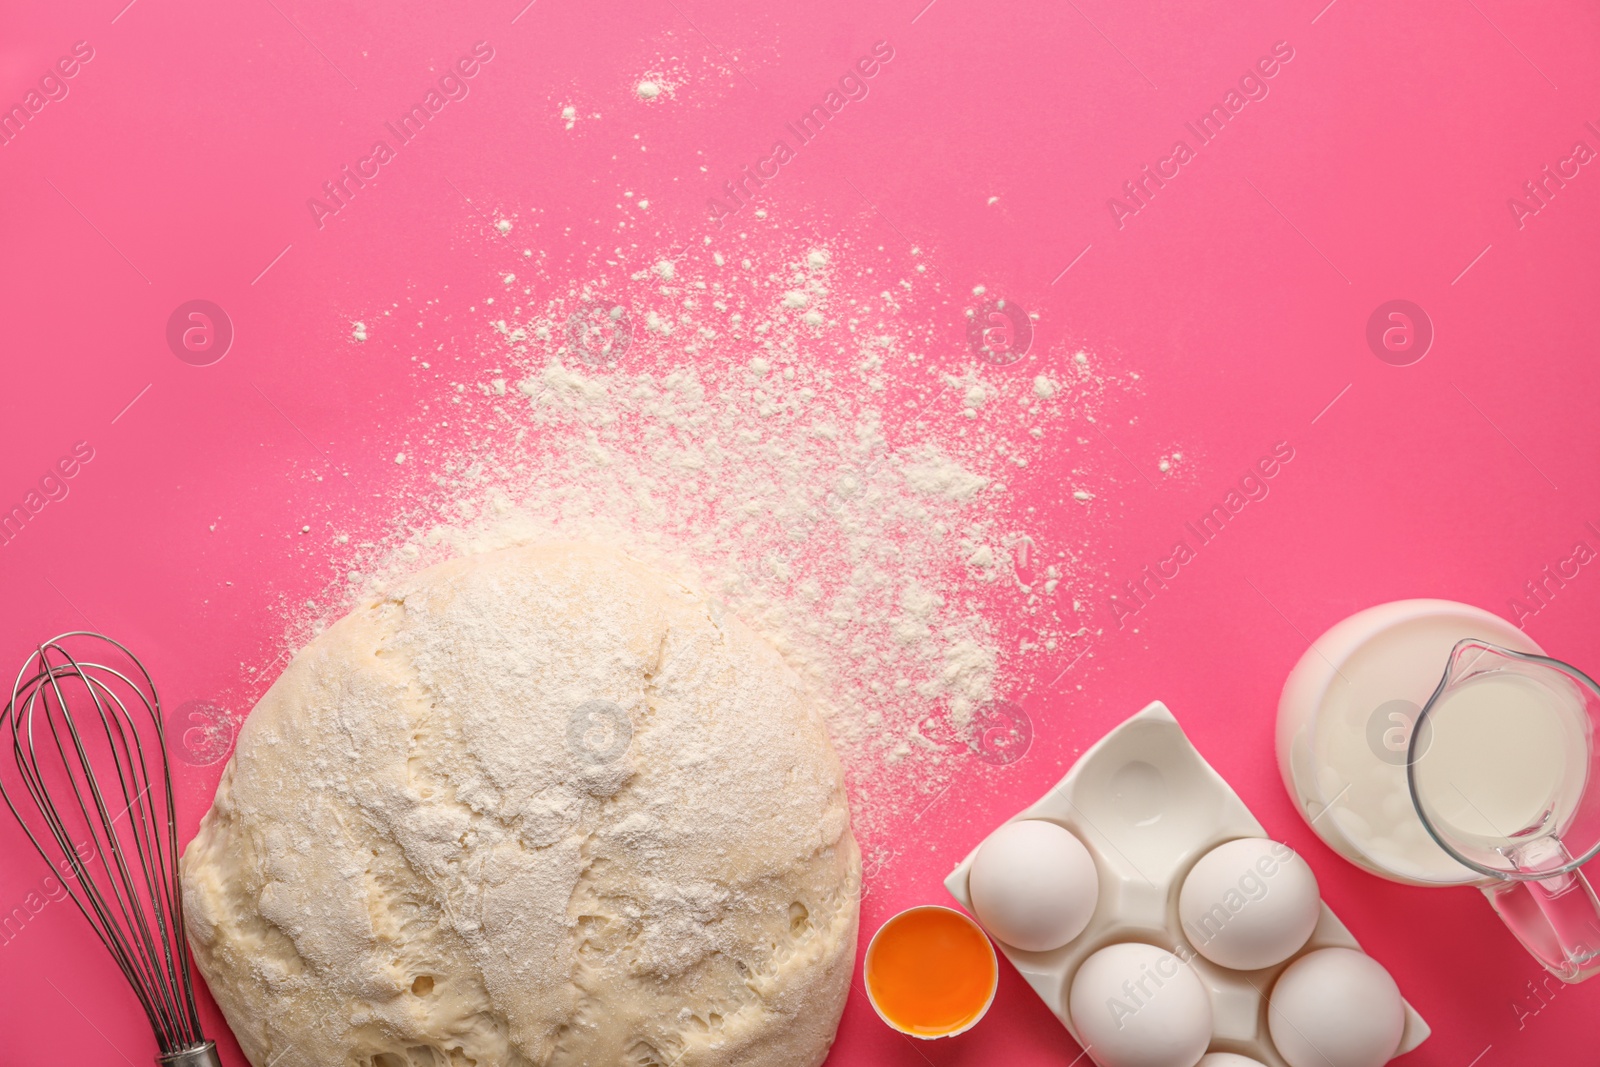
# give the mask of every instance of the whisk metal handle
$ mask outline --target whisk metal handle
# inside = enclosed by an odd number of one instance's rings
[[[200,1044],[159,1057],[156,1062],[162,1067],[222,1067],[221,1061],[216,1051],[215,1042],[206,1041]]]

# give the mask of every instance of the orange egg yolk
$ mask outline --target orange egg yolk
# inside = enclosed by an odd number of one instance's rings
[[[865,979],[874,1002],[883,1015],[906,1032],[929,1037],[942,1036],[965,1028],[986,1009],[997,983],[997,962],[984,934],[960,914],[931,908],[908,911],[890,920],[881,930],[866,961]]]

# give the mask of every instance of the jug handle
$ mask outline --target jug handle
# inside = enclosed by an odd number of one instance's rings
[[[1573,869],[1542,879],[1496,881],[1481,887],[1493,908],[1525,948],[1551,972],[1565,982],[1575,983],[1600,972],[1600,899],[1581,870]]]

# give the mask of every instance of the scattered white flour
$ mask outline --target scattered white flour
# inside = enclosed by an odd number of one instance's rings
[[[561,117],[565,123],[565,128],[569,130],[573,129],[576,123],[578,114],[575,106],[564,106],[561,112]]]
[[[922,494],[962,501],[971,500],[989,484],[989,479],[966,470],[934,446],[924,445],[909,450],[903,468],[905,480],[911,488]]]
[[[635,88],[635,92],[641,99],[652,100],[658,97],[662,91],[662,86],[654,80],[646,79],[640,81]]]
[[[500,218],[495,224],[496,230],[502,234],[506,234],[511,231],[513,224],[510,219]]]
[[[764,633],[820,695],[851,783],[858,833],[869,846],[913,803],[942,789],[957,761],[972,759],[974,714],[986,700],[1016,697],[1017,680],[1070,662],[1085,645],[1091,597],[1108,578],[1092,554],[1088,512],[1073,508],[1050,521],[1077,523],[1073,531],[1053,530],[1045,549],[1033,502],[1062,500],[1061,482],[1099,487],[1111,478],[1073,459],[1111,379],[1042,344],[1014,366],[999,367],[971,358],[960,335],[899,310],[906,293],[938,282],[900,281],[852,264],[846,249],[802,246],[780,257],[724,256],[709,239],[671,261],[637,248],[625,264],[581,282],[535,277],[518,306],[494,305],[494,319],[458,362],[465,376],[448,385],[450,435],[419,426],[400,456],[425,470],[434,487],[393,492],[393,534],[333,550],[337,582],[291,639],[296,644],[364,598],[431,562],[546,539],[585,539],[612,544],[682,575]],[[1023,499],[1009,487],[1026,476],[1033,487]],[[1044,456],[1052,469],[1029,475],[1029,464]],[[940,306],[936,288],[919,305]]]
[[[361,321],[352,322],[352,339],[357,342],[365,342],[368,338],[367,327],[365,323]]]

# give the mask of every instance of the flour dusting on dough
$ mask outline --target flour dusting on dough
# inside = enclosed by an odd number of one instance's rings
[[[531,280],[514,306],[496,305],[476,375],[455,382],[451,415],[460,439],[426,449],[432,489],[395,503],[403,518],[390,538],[340,551],[334,566],[354,577],[333,587],[321,608],[324,621],[429,562],[543,540],[576,538],[618,545],[695,583],[765,635],[818,694],[852,786],[858,834],[869,847],[902,807],[939,788],[953,761],[973,758],[968,725],[983,702],[1016,696],[1011,687],[1036,664],[1062,661],[1086,632],[1087,605],[1103,579],[1084,538],[1041,548],[1033,516],[1009,487],[1033,462],[1079,449],[1112,378],[1063,350],[1040,349],[1012,367],[993,366],[950,344],[901,306],[932,280],[894,281],[855,266],[849,249],[806,240],[767,266],[710,241],[675,257],[639,248],[632,269],[600,270],[587,281]],[[1056,488],[1064,512],[1084,516],[1067,496],[1071,485],[1106,485],[1098,468],[1073,466]]]

